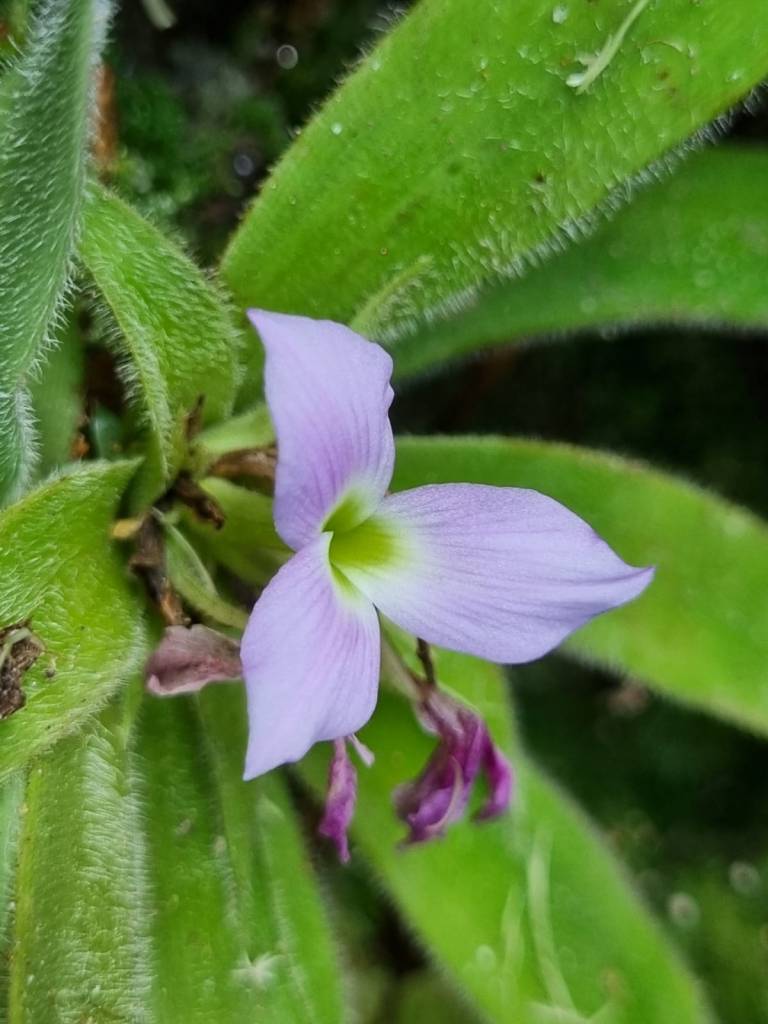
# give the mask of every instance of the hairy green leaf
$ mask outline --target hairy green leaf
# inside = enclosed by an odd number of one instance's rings
[[[257,491],[252,491],[223,479],[211,477],[203,480],[203,488],[217,501],[225,516],[225,524],[217,531],[209,524],[201,522],[191,513],[185,516],[185,525],[202,549],[216,561],[246,581],[262,587],[290,552],[277,534],[273,522],[273,499]]]
[[[204,461],[208,464],[216,457],[236,450],[262,446],[274,441],[275,434],[267,407],[263,403],[253,407],[243,414],[233,417],[224,423],[208,429],[201,434],[198,441]]]
[[[202,401],[202,424],[214,424],[226,418],[232,409],[236,383],[236,334],[227,307],[214,286],[179,248],[117,197],[94,186],[88,197],[80,254],[119,327],[116,345],[125,358],[123,366],[130,397],[136,401],[148,439],[149,452],[134,499],[137,506],[154,500],[174,478],[185,460],[188,444],[188,421]]]
[[[36,423],[39,455],[34,471],[41,479],[70,461],[78,425],[83,412],[84,390],[84,357],[83,346],[73,319],[69,316],[58,337],[56,346],[46,353],[41,367],[29,382],[31,403]]]
[[[597,618],[565,644],[565,651],[640,679],[670,696],[763,732],[768,728],[768,527],[745,511],[676,478],[620,458],[561,445],[520,440],[468,439],[413,439],[400,441],[395,485],[398,489],[429,482],[460,481],[535,488],[559,500],[585,518],[629,564],[657,566],[656,577],[642,597],[625,607]]]
[[[511,731],[503,676],[498,668],[466,656],[436,651],[439,678],[484,715],[497,741],[513,759],[516,773],[516,799],[511,814],[493,823],[454,825],[443,840],[407,849],[397,848],[405,828],[395,819],[391,797],[394,787],[418,774],[435,742],[418,727],[406,702],[385,693],[362,739],[377,755],[371,769],[360,768],[358,807],[353,828],[357,851],[368,859],[436,963],[495,1024],[586,1024],[597,1021],[625,1024],[701,1024],[709,1019],[695,985],[600,840],[579,811],[526,759]],[[323,785],[325,757],[313,755],[309,772],[316,785]]]
[[[247,716],[242,687],[232,687],[204,691],[199,698],[208,748],[215,777],[229,853],[240,896],[239,905],[251,962],[256,968],[271,956],[271,983],[265,990],[266,1021],[305,1022],[309,1024],[341,1024],[345,1019],[339,971],[324,912],[306,855],[284,779],[274,773],[252,783],[243,783],[242,776],[247,737]]]
[[[80,209],[88,131],[92,70],[102,43],[108,8],[107,0],[42,0],[31,25],[26,52],[3,79],[0,103],[0,387],[0,502],[10,500],[24,487],[34,451],[34,429],[26,383],[49,338],[50,327],[65,293]]]
[[[622,199],[628,182],[742,97],[768,70],[768,27],[761,0],[738,0],[725,6],[714,0],[655,0],[645,6],[600,76],[582,93],[566,84],[581,55],[600,52],[616,35],[635,5],[629,0],[500,3],[496,0],[422,0],[363,63],[299,137],[260,194],[226,252],[221,271],[239,303],[347,321],[389,342],[416,323],[462,306],[482,281],[514,275],[582,234],[595,215]],[[259,346],[248,346],[249,380],[252,387],[259,374]]]
[[[395,367],[399,376],[420,371],[445,360],[495,344],[587,328],[658,322],[717,326],[723,324],[755,329],[768,327],[768,195],[763,185],[768,175],[768,153],[758,148],[726,147],[697,153],[671,177],[638,194],[632,202],[586,241],[572,247],[522,278],[486,287],[466,311],[424,327],[415,334],[400,338],[394,347]]]
[[[143,780],[148,860],[156,910],[151,933],[156,967],[151,1005],[156,1020],[169,1024],[208,1024],[212,1021],[275,1024],[291,1024],[299,1020],[314,1024],[337,1024],[342,1018],[336,971],[315,888],[282,783],[275,777],[246,785],[241,781],[245,716],[240,688],[210,696],[234,699],[230,706],[205,706],[202,725],[193,701],[148,701],[141,719],[139,750],[144,765]]]
[[[23,773],[19,772],[5,782],[0,790],[0,950],[0,1023],[8,1024],[8,1003],[10,982],[9,975],[9,933],[14,911],[12,895],[17,863],[17,855],[21,826],[24,790],[24,781]]]
[[[120,705],[112,705],[82,732],[61,742],[31,770],[26,796],[16,890],[16,905],[11,953],[11,982],[8,1017],[15,1024],[80,1024],[84,1021],[150,1022],[149,997],[152,968],[149,937],[151,907],[144,862],[141,809],[136,794],[135,767],[127,746],[128,730],[120,727]]]
[[[23,775],[19,773],[6,781],[0,790],[0,942],[4,941],[10,908],[9,903],[9,895],[12,890],[12,882],[15,871],[17,846],[19,837],[22,801],[23,797]]]
[[[140,591],[130,580],[122,558],[108,535],[118,502],[135,469],[134,463],[91,463],[36,490],[0,514],[0,629],[25,622],[43,646],[42,654],[22,678],[27,705],[0,723],[0,780],[70,732],[104,703],[109,695],[134,671],[147,650]]]
[[[246,625],[248,616],[243,610],[225,600],[218,594],[215,584],[195,549],[181,532],[168,523],[164,526],[166,563],[169,581],[188,605],[202,615],[204,619],[242,631]]]
[[[284,784],[277,776],[247,786],[241,779],[246,720],[241,686],[204,697],[201,722],[196,701],[148,701],[139,708],[140,690],[134,685],[75,736],[64,739],[32,768],[20,818],[18,783],[0,796],[0,822],[4,827],[0,885],[5,891],[20,819],[22,828],[9,959],[11,972],[8,1020],[17,1024],[81,1024],[85,1020],[161,1024],[225,1021],[232,1024],[339,1024],[344,1019],[338,974],[328,926]]]
[[[398,988],[397,1009],[393,1024],[422,1024],[426,1021],[437,1018],[441,1024],[483,1024],[488,1018],[480,1015],[468,1001],[458,997],[455,988],[451,986],[434,970],[409,971]],[[526,1024],[521,1019],[520,1024]]]

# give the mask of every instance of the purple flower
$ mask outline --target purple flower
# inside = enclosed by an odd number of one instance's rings
[[[424,701],[421,711],[425,728],[439,737],[439,743],[425,768],[417,779],[398,788],[394,795],[395,807],[399,816],[410,828],[406,843],[422,842],[443,834],[447,826],[462,818],[476,780],[483,773],[488,784],[488,797],[476,815],[476,820],[486,820],[496,817],[506,809],[511,798],[512,772],[506,760],[493,743],[483,720],[467,708],[437,689],[432,689]]]
[[[389,419],[391,359],[383,349],[336,323],[253,310],[249,314],[266,348],[266,395],[279,443],[275,487],[275,523],[280,536],[296,553],[277,573],[256,603],[242,640],[241,653],[248,698],[249,740],[244,777],[251,778],[284,763],[299,760],[316,741],[341,739],[359,730],[374,712],[379,674],[380,638],[377,608],[400,627],[426,641],[502,663],[521,663],[540,657],[592,617],[635,598],[651,580],[653,570],[628,567],[583,521],[556,501],[531,490],[463,484],[425,486],[388,496],[394,461],[394,443]],[[431,783],[439,777],[443,817],[453,818],[453,805],[444,806],[449,770],[454,772],[455,800],[464,799],[465,777],[477,775],[476,758],[491,781],[491,806],[503,803],[504,773],[480,727],[464,722],[460,739],[442,739],[443,763],[428,768]],[[414,809],[433,829],[442,818],[436,809],[424,810],[427,786]],[[349,793],[349,780],[338,767],[341,791]]]
[[[334,743],[334,752],[330,762],[324,815],[318,827],[318,833],[332,841],[336,847],[340,861],[346,864],[350,858],[347,834],[354,812],[357,794],[357,780],[356,771],[349,756],[345,739],[336,739]]]

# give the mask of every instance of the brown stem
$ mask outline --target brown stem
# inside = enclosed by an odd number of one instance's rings
[[[429,689],[433,689],[437,687],[437,680],[430,644],[421,638],[417,638],[417,656],[424,670],[424,681]]]
[[[233,450],[219,457],[208,469],[209,475],[230,479],[236,479],[244,477],[254,478],[270,485],[274,485],[277,456],[276,447],[271,446]]]
[[[170,492],[172,496],[192,509],[199,518],[210,524],[216,529],[221,529],[225,521],[225,516],[217,501],[209,494],[186,473],[181,473],[176,480]]]
[[[162,527],[154,515],[150,512],[144,519],[135,537],[135,550],[129,561],[130,568],[141,577],[152,601],[157,607],[166,625],[184,625],[187,620],[180,600],[167,577],[165,554],[165,540]]]

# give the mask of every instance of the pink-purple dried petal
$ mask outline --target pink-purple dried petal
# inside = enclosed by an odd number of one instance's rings
[[[242,677],[242,669],[239,644],[231,638],[202,625],[197,624],[189,628],[182,626],[167,626],[160,644],[150,658],[145,669],[146,689],[154,695],[164,697],[199,691],[207,683],[237,680]]]
[[[318,834],[330,840],[335,846],[341,863],[347,863],[350,858],[348,839],[348,832],[355,809],[357,793],[357,777],[356,770],[349,756],[345,740],[337,739],[334,743],[334,750],[330,763],[324,815],[318,827]]]
[[[482,820],[497,816],[507,809],[511,798],[512,775],[508,763],[495,746],[484,722],[479,716],[441,691],[433,689],[419,709],[419,714],[427,730],[439,737],[439,741],[424,769],[414,781],[398,787],[393,797],[398,816],[409,826],[408,844],[419,843],[443,835],[447,827],[463,817],[475,782],[480,775],[485,775],[490,794],[475,819]]]
[[[499,816],[507,810],[511,802],[514,780],[512,769],[508,761],[491,740],[490,735],[486,734],[486,741],[482,761],[482,770],[486,780],[488,789],[488,796],[484,804],[475,815],[475,820],[479,821],[490,820]]]

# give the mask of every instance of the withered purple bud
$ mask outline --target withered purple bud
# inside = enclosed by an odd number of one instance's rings
[[[513,774],[509,763],[491,740],[486,731],[486,741],[484,747],[482,768],[486,779],[489,793],[486,802],[476,813],[475,820],[480,821],[493,819],[503,813],[509,806],[512,797],[513,779]]]
[[[198,691],[208,683],[236,680],[242,677],[242,668],[238,643],[227,636],[197,623],[190,628],[179,626],[171,626],[166,628],[162,641],[150,658],[145,669],[146,689],[156,696],[166,697]]]
[[[399,787],[393,795],[397,814],[409,827],[406,844],[423,842],[443,835],[449,825],[461,819],[466,809],[475,780],[482,774],[486,779],[489,791],[488,799],[476,816],[476,820],[486,820],[497,816],[505,811],[511,799],[512,777],[510,766],[491,739],[484,721],[477,715],[442,692],[435,690],[428,695],[421,709],[422,720],[427,730],[439,736],[439,742],[423,771],[416,779]]]
[[[346,738],[334,740],[334,750],[329,767],[328,786],[324,814],[318,828],[318,833],[332,841],[336,848],[341,862],[346,864],[350,858],[347,834],[354,812],[357,794],[357,773],[347,751]]]

